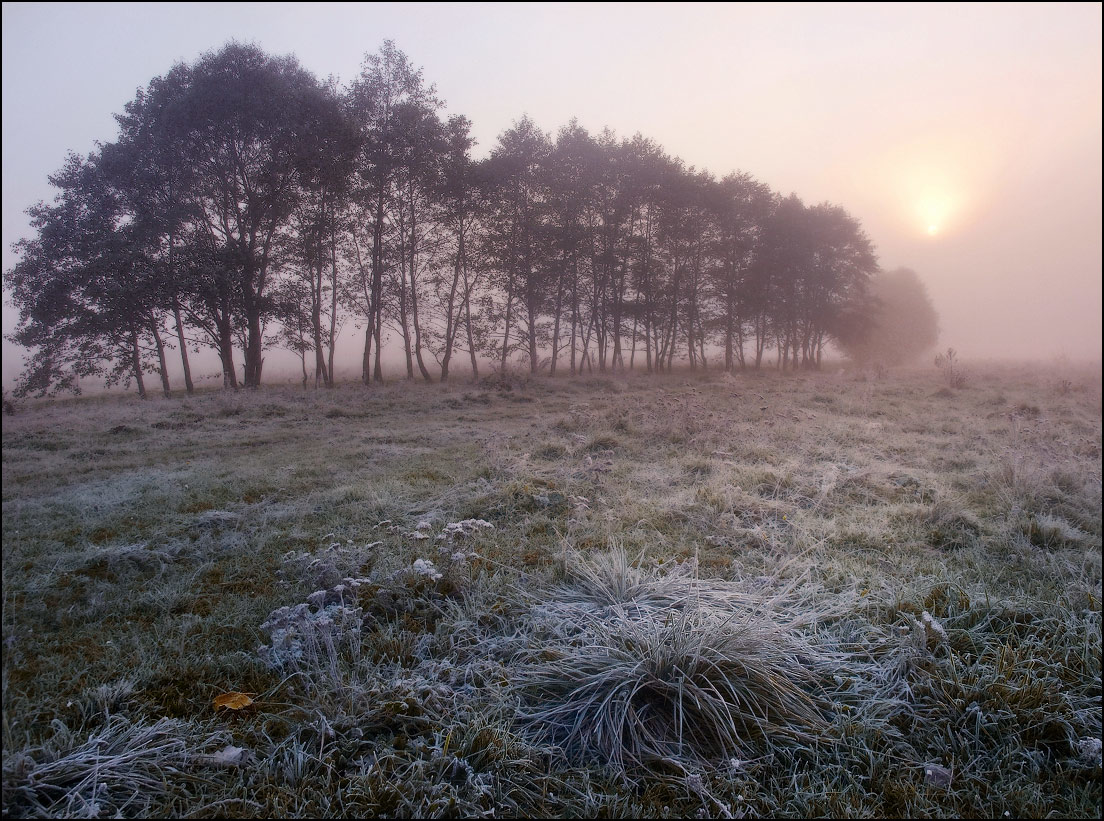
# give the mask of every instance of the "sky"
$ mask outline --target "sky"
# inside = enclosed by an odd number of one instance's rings
[[[954,346],[965,358],[1099,358],[1101,353],[1101,4],[614,4],[3,4],[3,269],[16,263],[10,244],[31,233],[24,209],[54,194],[47,181],[70,150],[83,154],[117,135],[113,115],[155,76],[237,38],[276,54],[292,54],[319,77],[355,78],[366,54],[391,38],[436,87],[448,111],[470,117],[481,154],[524,112],[552,134],[573,116],[594,132],[608,126],[624,137],[640,131],[689,164],[722,175],[738,169],[808,203],[832,201],[861,221],[885,268],[912,267],[926,284],[941,319],[941,347]],[[9,387],[21,368],[21,350],[4,340],[3,384]],[[18,319],[4,292],[3,331],[9,334]]]

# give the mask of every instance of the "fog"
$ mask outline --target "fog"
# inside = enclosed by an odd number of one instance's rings
[[[234,38],[256,43],[271,54],[293,53],[318,77],[354,78],[364,56],[390,37],[424,72],[453,112],[470,117],[480,157],[523,112],[552,133],[574,116],[594,133],[608,126],[624,137],[640,131],[683,160],[718,175],[745,170],[783,194],[793,192],[810,204],[830,199],[861,221],[885,269],[906,265],[921,274],[940,316],[941,346],[955,346],[966,358],[1098,358],[1101,348],[1101,8],[1098,4],[990,6],[581,6],[225,5],[89,6],[7,4],[3,8],[3,232],[5,272],[16,262],[10,244],[32,233],[23,209],[53,195],[46,176],[59,168],[68,150],[85,153],[116,135],[113,117],[154,76]],[[362,344],[348,322],[337,374],[357,375]],[[267,358],[266,379],[295,378],[296,357],[274,350]],[[21,369],[21,350],[3,342],[3,383],[9,387]],[[4,293],[3,331],[9,334],[18,320]],[[218,371],[214,355],[197,366],[197,374]],[[394,342],[390,375],[401,374]]]

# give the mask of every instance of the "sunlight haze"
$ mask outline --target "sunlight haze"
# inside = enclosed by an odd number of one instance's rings
[[[966,357],[1098,358],[1101,338],[1101,8],[1099,4],[959,5],[635,5],[53,4],[6,3],[3,7],[3,231],[5,272],[16,262],[10,245],[30,231],[23,209],[53,195],[46,178],[60,167],[68,150],[84,154],[117,134],[112,116],[156,75],[237,38],[276,54],[292,53],[317,77],[355,78],[365,55],[391,37],[445,99],[448,112],[469,116],[483,157],[503,130],[525,113],[552,134],[574,116],[594,134],[607,126],[624,137],[640,131],[689,164],[719,175],[744,170],[783,194],[794,192],[808,204],[829,200],[860,220],[884,268],[913,267],[926,283],[940,317],[941,346],[953,345]],[[20,370],[19,349],[4,341],[3,382],[9,386]],[[17,316],[4,304],[3,332],[12,331]],[[355,360],[358,346],[351,340],[341,354]]]

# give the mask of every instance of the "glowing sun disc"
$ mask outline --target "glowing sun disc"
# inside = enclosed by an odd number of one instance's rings
[[[930,224],[927,229],[928,235],[933,236],[937,234],[939,230],[939,226],[935,224]]]

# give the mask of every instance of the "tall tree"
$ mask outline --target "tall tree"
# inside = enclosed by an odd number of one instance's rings
[[[591,216],[596,205],[595,188],[604,157],[600,147],[586,130],[574,120],[560,130],[548,161],[548,219],[546,228],[551,256],[548,261],[551,288],[554,294],[551,306],[553,321],[551,340],[550,374],[555,375],[559,359],[566,314],[571,318],[568,330],[571,374],[576,370],[576,339],[579,331],[580,291],[592,251],[592,227]]]
[[[173,315],[187,393],[194,393],[184,319],[188,274],[181,263],[188,257],[181,250],[181,243],[192,221],[194,201],[189,196],[194,180],[191,164],[186,160],[182,137],[168,114],[174,101],[182,95],[190,77],[189,67],[179,64],[163,77],[157,77],[125,107],[125,113],[115,117],[120,129],[119,139],[101,147],[101,163],[105,176],[132,226],[136,236],[142,239],[146,253],[157,270],[162,306]],[[162,366],[163,381],[168,379]]]
[[[724,177],[713,190],[712,206],[716,232],[711,250],[712,262],[711,282],[717,303],[717,318],[716,327],[724,353],[724,366],[727,371],[745,367],[745,332],[753,310],[750,279],[760,236],[770,208],[771,194],[768,187],[745,174],[733,174]]]
[[[336,107],[317,81],[291,57],[272,57],[254,46],[231,43],[218,52],[204,55],[194,67],[184,91],[174,102],[174,121],[180,132],[186,160],[195,174],[190,194],[194,199],[195,228],[207,250],[208,272],[216,268],[216,290],[235,304],[220,307],[216,315],[225,371],[233,382],[230,319],[237,311],[244,326],[244,381],[247,388],[259,386],[263,364],[264,326],[274,313],[268,290],[273,286],[278,236],[292,216],[300,194],[299,179],[311,161],[310,142],[304,135],[323,133],[340,126]]]
[[[404,127],[409,127],[414,112],[437,111],[441,106],[432,85],[426,85],[420,69],[415,69],[406,55],[393,42],[387,39],[377,54],[366,55],[360,74],[348,91],[349,110],[361,130],[362,140],[355,191],[357,214],[353,238],[361,272],[362,309],[366,311],[366,333],[362,373],[365,382],[382,379],[381,351],[385,296],[384,290],[387,273],[393,272],[402,280],[405,260],[396,245],[401,236],[394,226],[400,202],[401,189],[408,180],[410,152],[409,134],[403,136]],[[397,313],[401,328],[407,315],[404,292]],[[404,336],[404,344],[409,351],[410,336],[408,331]],[[412,363],[408,368],[408,375],[412,375]],[[412,227],[407,224],[403,233]]]
[[[464,117],[454,116],[449,119],[444,136],[444,151],[435,193],[442,235],[437,250],[437,274],[432,280],[443,323],[439,325],[439,359],[441,381],[448,381],[452,359],[462,328],[465,335],[473,376],[478,376],[476,329],[478,321],[473,314],[473,306],[483,274],[482,266],[478,265],[473,248],[481,216],[486,204],[482,166],[473,161],[470,154],[474,141],[470,134],[471,122]]]
[[[800,334],[795,350],[800,350],[802,367],[819,369],[824,345],[828,339],[839,337],[841,327],[858,305],[865,305],[871,280],[878,270],[877,260],[873,246],[858,222],[842,208],[824,202],[809,210],[812,263],[803,280],[801,311],[799,317]]]
[[[338,259],[345,257],[343,245],[347,225],[351,178],[360,143],[360,132],[346,115],[332,79],[323,89],[325,102],[329,109],[326,117],[309,121],[301,139],[302,166],[298,179],[299,191],[284,240],[286,266],[306,284],[309,301],[310,332],[315,364],[315,380],[333,388],[337,329],[340,325],[339,300],[347,288],[339,269]]]
[[[531,373],[537,372],[539,364],[539,343],[543,335],[539,327],[548,295],[549,254],[546,247],[547,233],[542,228],[547,202],[547,163],[552,147],[549,137],[526,115],[501,135],[490,157],[489,172],[494,187],[493,204],[487,223],[488,246],[497,276],[494,284],[499,296],[503,318],[502,346],[499,350],[500,367],[505,369],[512,347],[510,342],[515,322],[522,327],[522,348],[527,352]]]
[[[107,383],[136,381],[140,396],[146,397],[144,375],[149,340],[157,334],[158,286],[155,269],[135,228],[127,222],[125,209],[110,187],[95,154],[86,159],[71,154],[63,168],[49,180],[59,191],[52,204],[41,203],[28,210],[38,236],[15,244],[21,258],[5,278],[12,289],[12,301],[20,313],[20,322],[11,339],[33,350],[26,373],[15,391],[18,395],[51,393],[61,389],[78,390],[81,376],[105,375]],[[163,384],[168,393],[162,347],[158,344]]]

